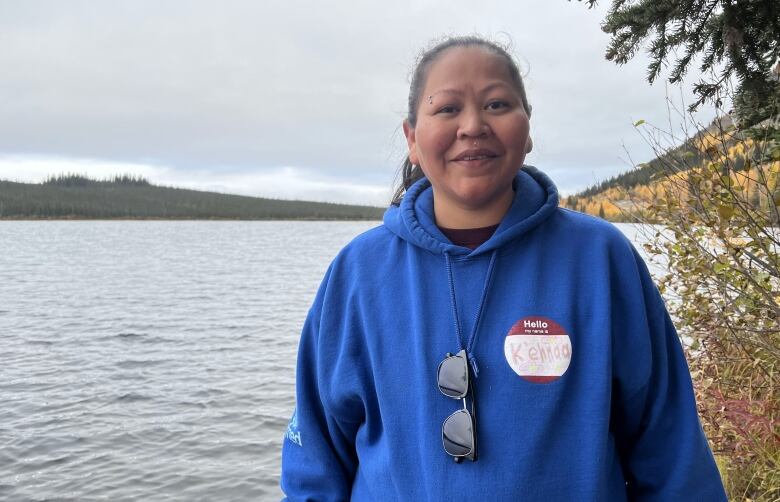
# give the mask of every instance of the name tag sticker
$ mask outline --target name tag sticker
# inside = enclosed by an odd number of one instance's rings
[[[505,338],[504,351],[507,362],[515,373],[529,382],[538,383],[547,383],[555,381],[565,373],[571,363],[572,349],[571,341],[565,330],[557,323],[547,318],[533,316],[521,319],[514,324]]]

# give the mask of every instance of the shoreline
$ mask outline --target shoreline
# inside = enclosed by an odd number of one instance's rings
[[[319,221],[323,222],[376,221],[382,222],[382,218],[227,218],[217,217],[209,218],[183,217],[179,218],[163,217],[127,217],[105,218],[71,217],[49,218],[51,217],[0,217],[0,222],[11,221],[212,221],[223,221],[227,222],[242,221]]]

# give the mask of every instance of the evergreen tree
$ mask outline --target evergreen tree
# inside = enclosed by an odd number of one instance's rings
[[[602,25],[602,30],[612,36],[605,57],[619,65],[630,61],[646,40],[650,39],[647,51],[651,59],[648,69],[648,82],[655,81],[662,69],[673,60],[669,81],[673,83],[680,82],[694,59],[700,55],[702,73],[710,76],[692,86],[698,99],[690,108],[694,109],[706,101],[720,102],[719,92],[736,76],[738,84],[736,106],[740,107],[740,100],[765,103],[768,98],[777,99],[777,85],[780,51],[780,0],[614,0]],[[772,114],[769,109],[764,117],[751,116],[752,123],[743,124],[748,126]],[[584,0],[591,9],[598,0]]]

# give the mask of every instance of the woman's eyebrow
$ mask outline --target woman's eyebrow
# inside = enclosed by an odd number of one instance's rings
[[[497,88],[512,89],[508,84],[502,81],[497,81],[489,84],[483,88],[480,92],[480,94],[485,94]]]
[[[447,88],[445,89],[439,90],[432,93],[429,97],[434,97],[440,94],[447,94],[462,95],[463,93],[464,92],[455,89]]]

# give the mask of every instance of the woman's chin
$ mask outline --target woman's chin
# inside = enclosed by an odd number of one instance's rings
[[[434,203],[437,222],[442,226],[450,228],[474,228],[493,225],[501,220],[511,205],[513,198],[511,187],[508,191],[501,191],[497,193],[491,190],[462,190],[437,199],[437,195],[434,191]]]

